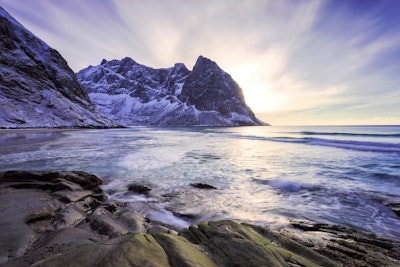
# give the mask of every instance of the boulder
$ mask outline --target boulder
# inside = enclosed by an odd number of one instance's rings
[[[149,187],[145,185],[139,184],[129,184],[128,186],[128,190],[135,193],[140,194],[148,195],[152,188]]]
[[[195,188],[202,189],[214,190],[218,189],[218,188],[208,184],[202,183],[193,183],[189,185]]]

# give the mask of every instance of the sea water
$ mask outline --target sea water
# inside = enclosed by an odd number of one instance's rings
[[[161,128],[139,127],[123,129],[87,130],[36,133],[8,133],[4,130],[0,137],[0,170],[81,170],[96,174],[106,182],[103,187],[110,200],[126,201],[135,211],[149,218],[182,227],[208,220],[233,219],[278,228],[287,227],[291,220],[305,220],[314,222],[340,224],[400,239],[400,218],[385,203],[400,203],[400,126],[284,127],[255,127],[213,128],[194,127],[188,128]],[[128,185],[133,183],[146,185],[153,188],[149,195],[136,194],[128,190]],[[193,187],[193,183],[202,183],[214,186],[217,190],[206,190]]]

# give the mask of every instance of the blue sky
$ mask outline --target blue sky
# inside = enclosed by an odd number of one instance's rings
[[[142,64],[152,67],[170,67],[177,62],[183,62],[190,70],[200,54],[215,61],[241,85],[248,104],[260,118],[274,125],[369,124],[400,124],[400,0],[251,0],[247,1],[225,0],[66,0],[0,0],[0,5],[27,28],[63,55],[74,71],[100,63],[102,59],[120,59],[127,56]]]

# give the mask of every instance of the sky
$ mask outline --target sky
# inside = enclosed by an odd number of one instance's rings
[[[98,65],[103,58],[109,60],[130,57],[140,64],[155,68],[171,67],[178,62],[182,62],[191,70],[199,54],[214,61],[237,81],[243,90],[247,103],[260,119],[273,125],[347,125],[400,124],[400,0],[196,0],[0,0],[0,5],[29,30],[63,55],[72,69],[76,72],[90,65]]]

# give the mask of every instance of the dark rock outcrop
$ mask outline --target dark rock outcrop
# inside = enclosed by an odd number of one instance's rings
[[[9,171],[0,173],[0,208],[1,212],[0,221],[0,265],[5,262],[7,266],[26,266],[57,253],[63,253],[83,245],[105,240],[133,232],[167,232],[174,233],[174,229],[168,229],[155,222],[148,222],[142,217],[128,209],[124,203],[114,202],[106,202],[106,196],[100,187],[102,180],[95,176],[84,172],[34,171]]]
[[[104,60],[97,66],[90,66],[78,72],[77,77],[83,88],[88,92],[89,96],[99,109],[122,125],[195,126],[229,126],[252,125],[263,125],[264,123],[257,119],[251,109],[246,105],[242,91],[238,84],[214,62],[204,57],[200,56],[191,72],[183,64],[179,63],[170,68],[164,69],[153,69],[137,63],[129,58],[108,61]]]
[[[214,190],[219,189],[214,186],[208,184],[202,183],[193,183],[189,185],[195,188],[201,189]]]
[[[360,231],[343,226],[325,224],[321,224],[299,221],[295,221],[291,224],[297,228],[302,230],[302,232],[291,233],[289,236],[294,240],[307,246],[313,249],[319,253],[340,262],[345,266],[366,266],[370,267],[389,266],[400,266],[400,241],[383,238],[371,233]]]
[[[75,75],[61,55],[26,29],[0,7],[0,128],[62,127],[112,127],[117,125],[96,110],[95,106],[91,102],[87,94],[81,87],[77,80]]]
[[[128,190],[135,193],[139,194],[143,194],[145,195],[149,194],[149,192],[153,189],[145,185],[139,184],[129,184],[128,186]]]

